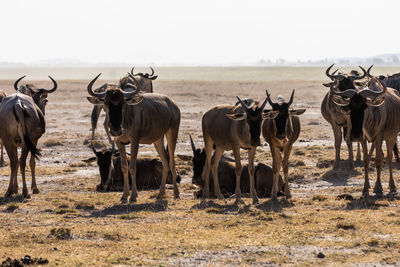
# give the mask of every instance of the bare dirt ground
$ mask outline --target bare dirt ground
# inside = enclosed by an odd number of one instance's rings
[[[181,199],[173,201],[172,190],[167,191],[168,201],[156,202],[154,198],[158,190],[139,192],[138,204],[119,205],[120,193],[97,193],[94,188],[99,181],[98,167],[81,161],[92,156],[91,150],[84,144],[90,136],[90,114],[92,106],[86,99],[86,81],[59,81],[59,89],[50,96],[46,111],[46,132],[39,142],[43,155],[37,166],[39,194],[25,201],[19,196],[7,199],[0,196],[0,261],[27,256],[47,258],[50,265],[180,265],[184,266],[211,265],[352,265],[359,266],[400,265],[400,198],[396,196],[362,199],[363,169],[359,162],[353,170],[348,170],[344,160],[339,171],[332,171],[334,155],[332,131],[320,114],[320,104],[326,91],[319,81],[306,80],[266,81],[211,81],[203,80],[157,80],[154,85],[155,91],[169,95],[181,109],[182,117],[177,149],[177,170],[183,178],[180,188]],[[247,197],[244,205],[235,206],[233,198],[224,201],[210,200],[205,207],[192,195],[197,188],[191,184],[191,163],[186,156],[192,155],[188,135],[193,136],[197,146],[202,146],[201,115],[215,104],[234,103],[236,95],[263,100],[266,88],[274,98],[279,94],[289,97],[292,89],[296,89],[294,106],[308,109],[301,117],[302,133],[293,150],[289,169],[293,200],[280,199],[276,203],[264,198],[255,207]],[[272,160],[268,145],[257,148],[257,161],[271,165]],[[0,169],[0,195],[4,194],[8,185],[10,170],[7,166]],[[0,79],[0,88],[11,94],[13,81]],[[153,146],[141,146],[138,154],[156,156]],[[388,171],[386,165],[383,171],[384,191],[388,192]],[[98,138],[107,141],[102,126],[103,116],[98,126]],[[375,179],[375,170],[372,162],[370,178],[373,187]],[[38,81],[37,85],[51,87],[48,81]],[[398,184],[399,170],[395,164],[394,175]],[[343,144],[342,159],[347,159],[347,151]],[[27,179],[30,187],[30,174],[28,168]],[[241,160],[247,160],[245,150]]]

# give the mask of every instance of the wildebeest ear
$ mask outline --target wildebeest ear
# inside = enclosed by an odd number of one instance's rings
[[[306,110],[307,109],[299,109],[295,110],[290,110],[290,114],[293,115],[299,115],[303,114]]]
[[[324,85],[326,87],[330,87],[331,85],[331,83],[325,83],[321,84]]]
[[[246,113],[236,113],[232,114],[226,114],[227,117],[233,120],[242,120],[246,119],[247,116]]]
[[[88,101],[93,104],[98,105],[103,105],[104,100],[102,100],[96,97],[87,97]]]
[[[265,119],[273,119],[277,117],[279,113],[279,112],[277,109],[276,111],[272,110],[263,110],[262,118]]]
[[[154,80],[159,76],[157,74],[156,76],[150,77],[149,78],[149,79]]]
[[[95,157],[91,157],[91,158],[83,160],[82,161],[86,163],[90,163],[94,161],[96,161],[97,158]]]
[[[127,99],[124,101],[129,105],[136,105],[142,102],[143,98],[143,96],[141,95],[136,95],[132,97],[133,98]]]

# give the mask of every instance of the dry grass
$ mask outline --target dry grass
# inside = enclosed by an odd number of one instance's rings
[[[40,193],[24,201],[20,195],[7,199],[0,196],[0,260],[20,258],[27,254],[35,258],[47,258],[50,266],[99,265],[249,265],[264,264],[310,266],[314,265],[400,264],[400,197],[387,195],[383,198],[361,198],[363,171],[361,164],[356,164],[355,170],[347,170],[344,160],[339,171],[331,171],[334,153],[331,129],[320,116],[319,106],[325,92],[320,81],[305,82],[291,79],[284,82],[269,77],[254,81],[155,81],[157,91],[171,96],[181,108],[182,118],[177,147],[177,169],[182,177],[181,200],[173,200],[171,190],[167,189],[168,201],[160,202],[155,201],[156,190],[139,192],[138,203],[131,205],[119,205],[120,193],[98,193],[94,191],[100,179],[96,163],[88,164],[81,161],[94,155],[85,144],[90,136],[90,114],[92,107],[86,100],[86,81],[59,81],[60,92],[50,95],[46,113],[46,133],[38,144],[43,144],[42,159],[36,165],[37,180]],[[235,95],[263,99],[266,87],[275,98],[279,93],[289,97],[292,88],[296,89],[295,106],[307,108],[307,112],[301,117],[302,133],[292,152],[289,170],[293,199],[274,202],[262,198],[259,205],[253,206],[249,198],[245,198],[245,204],[234,205],[234,198],[226,201],[212,200],[202,204],[194,198],[195,186],[191,185],[190,146],[188,135],[192,134],[197,146],[202,146],[201,121],[202,113],[214,104],[235,102]],[[271,165],[271,155],[268,145],[257,148],[257,161]],[[10,171],[8,166],[0,169],[0,195],[4,194],[8,185]],[[96,143],[107,144],[100,117]],[[153,146],[140,146],[140,152],[152,156],[156,155]],[[8,92],[13,92],[12,81],[0,81]],[[383,174],[384,189],[387,193],[388,172],[384,165]],[[372,168],[370,185],[374,186],[375,172]],[[347,159],[347,150],[342,148],[341,159]],[[30,190],[30,171],[27,165],[27,183]],[[394,165],[394,176],[399,177],[400,170]],[[243,150],[242,159],[247,161],[247,153]],[[62,146],[47,146],[59,142]]]

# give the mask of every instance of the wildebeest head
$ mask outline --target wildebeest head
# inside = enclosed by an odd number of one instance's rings
[[[371,78],[367,85],[360,89],[348,89],[344,91],[339,91],[337,88],[339,81],[335,80],[331,86],[331,90],[332,98],[333,102],[340,107],[340,111],[344,114],[350,116],[351,127],[350,138],[353,141],[360,141],[363,136],[362,131],[364,119],[364,113],[368,106],[376,107],[382,105],[384,102],[387,89],[386,85],[377,78],[369,75],[369,69],[368,71],[368,76]]]
[[[204,149],[196,149],[194,142],[191,136],[192,135],[189,135],[191,144],[191,146],[193,153],[192,163],[193,165],[193,172],[192,183],[198,185],[204,185],[204,181],[202,179],[202,174],[206,159],[206,154]]]
[[[278,96],[276,103],[272,101],[269,94],[266,89],[267,99],[271,106],[273,111],[277,111],[278,115],[273,119],[276,129],[275,137],[281,140],[290,136],[293,131],[291,119],[291,115],[300,115],[304,113],[306,109],[289,109],[293,102],[294,94],[295,90],[293,90],[289,101],[287,103],[282,96]]]
[[[334,81],[338,81],[338,87],[337,85],[338,90],[343,91],[349,89],[355,89],[355,85],[360,86],[364,84],[357,82],[354,81],[363,79],[368,75],[362,67],[363,73],[364,74],[360,75],[359,71],[353,70],[348,74],[340,73],[336,74],[337,70],[335,70],[331,75],[330,72],[331,68],[335,65],[333,63],[331,66],[327,68],[326,72],[326,76],[330,78],[332,82],[322,84],[326,87],[331,87],[331,86],[334,82]],[[368,71],[373,67],[371,65]]]
[[[96,155],[97,165],[98,163],[101,179],[101,184],[104,185],[106,184],[108,178],[111,165],[112,157],[114,152],[113,149],[107,149],[103,148],[102,150],[98,151],[95,149],[93,145],[92,144],[92,149],[95,155]]]
[[[135,75],[133,71],[135,67],[134,66],[131,70],[131,75],[136,76],[140,76],[140,77],[152,80],[154,80],[159,76],[155,75],[154,74],[154,70],[151,66],[150,68],[152,72],[151,74],[147,73],[136,73]]]
[[[36,86],[32,84],[28,84],[22,85],[18,88],[18,83],[26,76],[22,76],[22,77],[16,80],[14,84],[14,89],[17,91],[30,96],[32,97],[35,103],[40,109],[42,112],[44,116],[45,114],[45,107],[48,101],[47,98],[48,94],[53,93],[57,88],[57,82],[50,76],[48,76],[51,80],[53,83],[53,88],[49,90],[41,88],[36,88]]]
[[[278,111],[273,111],[263,110],[267,102],[267,99],[265,99],[261,106],[254,103],[250,106],[249,106],[244,102],[237,96],[237,98],[242,108],[236,109],[237,112],[232,114],[227,114],[227,117],[233,120],[245,120],[248,125],[250,133],[251,141],[251,146],[259,146],[260,142],[261,124],[263,119],[270,119],[274,118],[278,115]]]
[[[94,97],[88,97],[89,102],[96,104],[104,104],[109,115],[110,131],[111,135],[116,136],[120,136],[122,133],[122,120],[123,110],[126,105],[134,105],[139,104],[143,100],[143,96],[139,94],[140,90],[140,86],[136,79],[131,75],[129,74],[132,78],[136,85],[136,90],[132,90],[128,91],[117,86],[108,87],[105,92],[93,92],[92,87],[94,83],[98,78],[101,74],[101,73],[93,79],[89,84],[87,88],[88,93]]]

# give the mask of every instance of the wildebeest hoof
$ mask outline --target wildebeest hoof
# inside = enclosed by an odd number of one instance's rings
[[[390,193],[397,193],[397,191],[396,187],[392,187],[394,188],[390,188]]]
[[[255,205],[259,204],[259,202],[258,198],[253,198],[253,205]]]
[[[235,203],[235,205],[244,204],[245,204],[243,199],[239,198],[236,198]]]
[[[135,196],[131,196],[129,202],[132,203],[136,203],[137,202],[137,198]]]
[[[383,198],[383,196],[384,196],[382,191],[376,191],[378,192],[374,192],[376,197],[379,198]]]
[[[174,194],[174,199],[180,199],[180,195],[179,191],[175,191]]]
[[[122,196],[120,200],[121,204],[123,204],[127,203],[127,197],[126,196]]]
[[[367,188],[365,191],[365,188],[362,192],[362,196],[365,197],[369,197],[369,191]]]
[[[32,191],[33,194],[39,194],[39,192],[40,192],[38,188],[33,188]]]
[[[11,197],[13,193],[13,190],[8,189],[5,195],[6,198]]]

